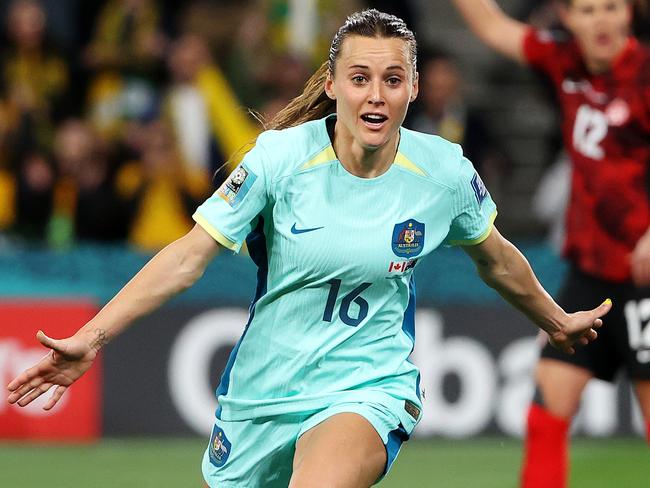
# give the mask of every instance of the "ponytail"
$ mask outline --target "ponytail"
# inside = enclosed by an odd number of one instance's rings
[[[292,100],[267,124],[265,124],[265,129],[283,129],[295,126],[311,120],[316,120],[335,112],[336,102],[329,98],[325,92],[324,85],[328,75],[329,68],[329,64],[326,60],[321,66],[311,77],[306,83],[304,88],[302,94]]]
[[[326,60],[321,66],[310,78],[305,84],[302,94],[291,100],[270,122],[266,122],[263,115],[255,111],[249,109],[249,113],[261,124],[264,130],[278,130],[296,126],[307,121],[319,119],[335,112],[336,105],[335,101],[329,98],[323,89],[328,74],[329,64]],[[220,167],[216,170],[213,176],[213,182],[223,179],[223,169],[241,161],[247,152],[255,145],[255,140],[244,145],[237,151]]]

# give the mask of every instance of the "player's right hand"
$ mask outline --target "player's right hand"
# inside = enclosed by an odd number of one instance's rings
[[[54,386],[54,392],[42,409],[46,410],[53,408],[70,385],[85,373],[91,366],[97,354],[97,350],[92,348],[89,342],[77,335],[64,339],[53,339],[45,335],[42,331],[38,331],[36,336],[39,342],[50,349],[49,353],[33,366],[19,375],[7,385],[9,391],[8,402],[23,407],[29,404]]]

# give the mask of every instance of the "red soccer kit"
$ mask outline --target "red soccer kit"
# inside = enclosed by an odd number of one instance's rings
[[[630,254],[636,243],[650,226],[649,178],[650,156],[650,50],[631,37],[610,71],[596,75],[589,73],[583,61],[579,47],[572,39],[563,42],[553,38],[548,32],[531,29],[524,40],[524,54],[528,62],[548,75],[556,88],[563,114],[563,137],[572,162],[573,170],[570,201],[567,214],[564,253],[583,272],[602,279],[618,282],[630,279]]]

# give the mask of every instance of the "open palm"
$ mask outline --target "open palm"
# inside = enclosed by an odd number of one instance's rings
[[[53,394],[44,406],[44,410],[49,410],[54,407],[69,386],[85,373],[93,363],[97,353],[87,342],[77,336],[59,340],[48,337],[40,330],[36,335],[39,342],[50,349],[49,353],[33,366],[22,373],[9,383],[7,387],[10,392],[8,402],[23,407],[29,404],[54,386],[56,387]]]

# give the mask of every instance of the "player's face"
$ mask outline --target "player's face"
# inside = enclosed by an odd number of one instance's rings
[[[417,75],[413,72],[408,42],[398,38],[373,38],[358,36],[350,36],[344,40],[335,68],[336,72],[333,78],[328,78],[325,88],[328,95],[336,100],[338,121],[341,129],[349,133],[355,142],[365,149],[374,150],[395,139],[406,114],[409,103],[415,99],[418,90]]]
[[[597,70],[606,70],[625,46],[631,21],[631,8],[626,0],[572,0],[569,5],[563,12],[563,18],[566,25],[573,34],[581,48],[588,66]]]

